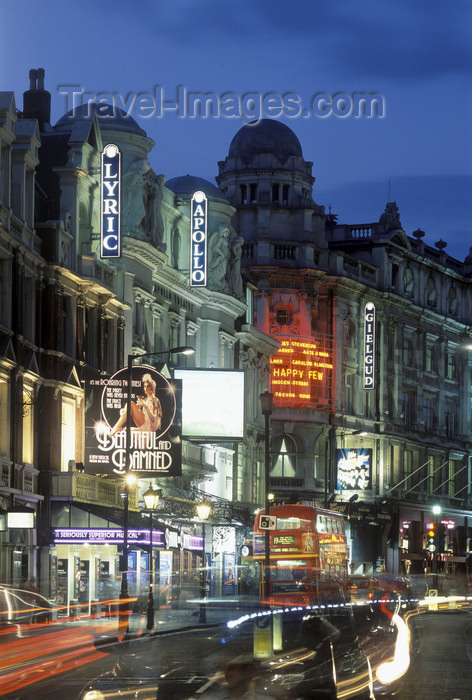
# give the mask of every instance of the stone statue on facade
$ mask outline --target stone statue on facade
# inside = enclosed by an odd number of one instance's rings
[[[210,238],[208,249],[208,274],[209,286],[215,291],[224,293],[228,293],[230,290],[227,278],[227,272],[230,248],[230,230],[228,226],[220,224]]]
[[[229,282],[233,294],[237,299],[244,300],[244,294],[241,273],[241,262],[242,248],[245,240],[241,237],[236,236],[231,239],[231,250],[228,268]]]
[[[149,164],[143,159],[139,159],[134,162],[124,177],[123,182],[123,217],[124,231],[139,238],[144,238],[144,231],[142,225],[146,215],[146,211],[144,203],[144,175],[149,169]]]
[[[156,246],[160,246],[163,242],[164,236],[164,222],[162,212],[163,189],[166,181],[165,176],[161,174],[156,176],[154,172],[149,169],[144,180],[144,187],[145,229],[151,243]]]
[[[379,219],[379,223],[383,224],[385,231],[391,231],[392,229],[399,230],[403,228],[400,221],[399,212],[396,202],[389,202],[386,206],[385,210],[382,214]]]

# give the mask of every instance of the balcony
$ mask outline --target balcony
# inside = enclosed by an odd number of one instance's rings
[[[52,497],[64,499],[71,499],[78,502],[113,508],[123,508],[123,481],[114,481],[100,477],[76,472],[57,472],[52,474]],[[139,511],[138,500],[138,484],[129,487],[129,510]]]

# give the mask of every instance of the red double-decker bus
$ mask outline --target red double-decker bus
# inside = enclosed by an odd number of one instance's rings
[[[269,514],[276,518],[276,528],[269,531],[270,561],[270,594],[309,593],[318,580],[330,578],[338,578],[346,582],[348,574],[348,553],[343,514],[307,505],[294,504],[271,506]],[[265,559],[265,531],[260,528],[261,519],[267,514],[262,510],[256,516],[254,529],[253,550],[253,561],[259,572],[258,578],[262,584]]]

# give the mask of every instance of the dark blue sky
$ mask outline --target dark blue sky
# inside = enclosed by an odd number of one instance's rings
[[[92,93],[115,93],[125,101],[138,93],[154,95],[156,84],[162,87],[165,100],[175,101],[178,85],[190,92],[212,93],[222,102],[225,92],[241,97],[250,93],[296,96],[308,115],[291,116],[287,112],[280,117],[299,137],[305,158],[314,162],[314,199],[337,213],[341,222],[368,223],[379,219],[388,197],[397,202],[403,227],[409,235],[418,227],[426,231],[425,242],[432,245],[441,238],[448,243],[446,251],[462,260],[472,244],[469,208],[472,186],[471,72],[472,56],[472,6],[469,0],[414,0],[361,0],[355,3],[350,0],[240,0],[234,3],[218,0],[142,0],[109,2],[93,0],[1,0],[2,42],[0,48],[1,90],[14,90],[20,110],[22,92],[29,88],[28,69],[45,67],[47,89],[52,93],[52,122],[66,112],[66,99],[59,86],[74,86]],[[150,159],[153,168],[168,178],[187,173],[199,175],[213,181],[218,172],[217,161],[225,159],[231,139],[245,121],[233,116],[191,118],[168,111],[162,116],[134,117],[156,143]],[[324,116],[310,114],[311,98],[321,92],[332,98],[337,94],[376,93],[383,99],[384,117]]]

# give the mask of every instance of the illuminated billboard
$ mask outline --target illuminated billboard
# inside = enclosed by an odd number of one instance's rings
[[[108,144],[103,148],[101,159],[101,183],[100,187],[101,199],[101,234],[100,238],[101,244],[101,258],[115,258],[121,256],[121,154],[119,148],[114,144]]]
[[[245,386],[244,371],[217,369],[175,369],[174,378],[182,380],[182,434],[184,438],[202,441],[219,442],[242,440],[244,436],[245,414],[244,408]]]
[[[271,391],[274,396],[274,404],[282,406],[309,406],[321,409],[328,409],[334,406],[335,354],[333,337],[319,334],[310,338],[274,336],[282,343],[276,355],[271,357]]]
[[[372,488],[372,456],[373,452],[371,448],[345,448],[337,450],[337,489],[342,490],[368,490]]]
[[[128,471],[138,475],[181,476],[181,384],[177,381],[170,381],[152,367],[142,365],[132,367],[130,438]],[[128,397],[128,368],[123,368],[109,378],[97,378],[86,383],[85,465],[88,472],[121,475],[126,474],[126,444]]]
[[[207,283],[207,197],[203,192],[199,191],[194,193],[191,202],[191,233],[190,256],[190,286],[204,287]]]

